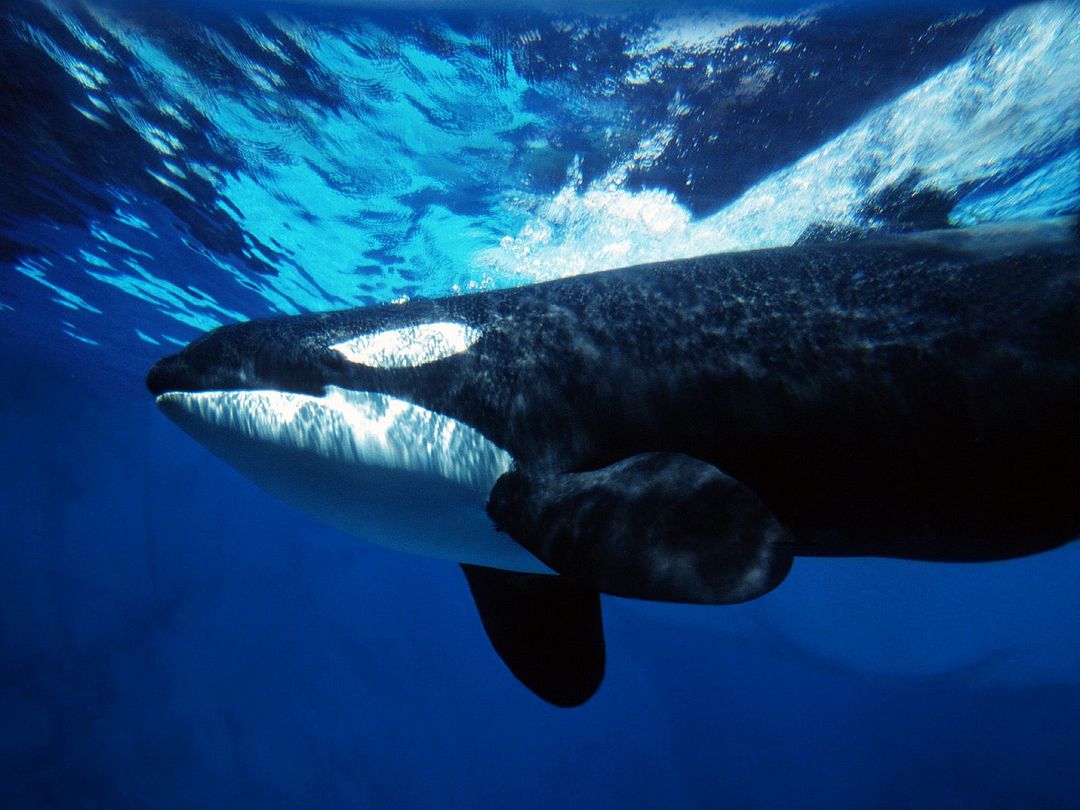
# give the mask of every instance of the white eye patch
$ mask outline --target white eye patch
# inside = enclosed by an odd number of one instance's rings
[[[467,325],[453,322],[437,322],[416,325],[359,336],[328,347],[338,352],[351,362],[377,368],[404,368],[413,367],[443,359],[466,351],[481,338],[481,331]]]

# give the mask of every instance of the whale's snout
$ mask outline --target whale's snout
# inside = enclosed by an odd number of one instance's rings
[[[254,321],[220,327],[201,336],[176,354],[161,359],[152,366],[146,377],[147,388],[156,397],[169,392],[191,392],[279,387],[271,379],[260,379],[256,372],[259,350],[265,336],[261,325]]]
[[[185,381],[189,379],[190,375],[186,373],[186,364],[181,354],[176,354],[161,359],[154,364],[149,371],[146,378],[146,385],[151,394],[156,397],[170,391],[186,390]]]

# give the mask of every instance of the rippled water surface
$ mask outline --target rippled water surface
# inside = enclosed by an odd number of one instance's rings
[[[810,224],[823,222],[897,228],[1059,214],[1076,208],[1080,12],[1074,4],[1047,2],[1011,9],[943,14],[818,7],[772,16],[710,10],[588,17],[567,12],[498,14],[372,12],[281,6],[234,15],[222,8],[130,10],[31,2],[7,4],[3,36],[2,157],[8,179],[0,193],[5,277],[1,305],[53,332],[151,358],[151,346],[186,341],[200,330],[245,317],[331,308],[510,284],[681,255],[790,243]]]

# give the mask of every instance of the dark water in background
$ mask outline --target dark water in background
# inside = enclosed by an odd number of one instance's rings
[[[150,10],[0,2],[0,485],[0,805],[7,807],[369,806],[856,807],[1074,806],[1080,746],[1080,545],[1024,560],[975,566],[801,559],[782,587],[759,602],[728,609],[606,601],[609,676],[594,701],[573,712],[549,708],[515,682],[488,647],[457,567],[380,550],[306,520],[220,464],[156,413],[140,379],[151,361],[209,327],[236,319],[515,284],[655,258],[790,242],[817,221],[897,230],[1078,212],[1080,9],[1075,3],[924,9],[777,6],[736,13],[665,5],[661,11],[586,17],[569,10],[473,13],[170,4]]]

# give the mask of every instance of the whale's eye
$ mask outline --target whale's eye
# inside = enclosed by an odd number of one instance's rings
[[[437,322],[420,324],[361,335],[328,347],[340,353],[350,362],[378,368],[407,368],[437,361],[453,355],[466,352],[482,336],[480,331],[467,325],[453,322]]]

